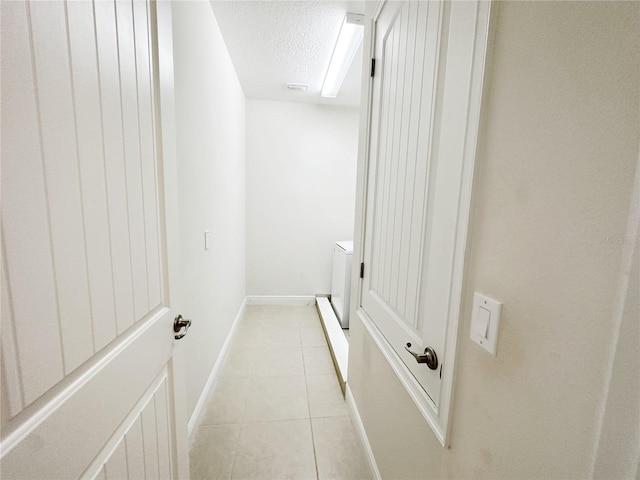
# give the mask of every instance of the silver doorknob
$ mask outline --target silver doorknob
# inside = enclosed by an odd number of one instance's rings
[[[188,333],[188,329],[191,325],[191,320],[185,319],[180,314],[175,317],[173,327],[174,332],[178,334],[173,337],[178,340],[184,337]],[[184,328],[184,332],[179,334],[179,332]]]
[[[428,367],[432,370],[437,369],[438,365],[438,359],[435,350],[431,347],[425,348],[424,354],[419,354],[414,352],[409,349],[411,347],[411,343],[406,343],[405,350],[411,354],[415,358],[418,363],[426,363]]]

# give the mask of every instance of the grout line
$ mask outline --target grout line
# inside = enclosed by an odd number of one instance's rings
[[[307,372],[306,365],[303,348],[301,347],[302,358],[303,368],[303,372],[305,387],[307,398],[307,412],[309,416],[309,418],[311,418],[310,405],[310,399],[308,386],[307,377]]]
[[[309,418],[309,423],[311,435],[312,448],[313,452],[315,472],[316,476],[316,480],[318,480],[319,476],[317,456],[315,444],[315,439],[312,420],[311,415],[310,402],[310,398],[308,386],[306,365],[304,353],[304,349],[302,346],[302,339],[300,334],[300,340],[302,353],[303,365],[304,378],[306,391],[307,395],[307,406]],[[300,329],[300,324],[298,323],[299,331]]]
[[[240,430],[238,434],[237,438],[235,442],[235,447],[233,451],[233,456],[231,464],[231,469],[230,467],[228,478],[229,480],[233,478],[233,474],[236,464],[236,460],[243,432],[244,432],[244,424],[240,424]]]
[[[316,448],[315,443],[315,438],[312,419],[310,409],[310,399],[306,371],[305,369],[305,385],[307,393],[307,401],[308,413],[309,417],[308,417],[311,435],[312,448],[313,452],[315,471],[317,480],[319,479],[318,465]],[[303,366],[304,364],[304,356],[303,358]]]
[[[316,449],[315,444],[315,439],[313,427],[313,423],[311,418],[309,418],[309,422],[311,431],[312,444],[314,459],[316,478],[316,480],[319,480],[319,473],[317,457]]]
[[[201,425],[197,428],[208,428],[236,426],[242,426],[271,424],[275,423],[286,422],[291,422],[307,420],[310,418],[305,416],[306,417],[296,417],[275,419],[255,421],[244,421],[240,423],[229,423],[219,424]],[[347,415],[341,415],[334,417],[316,417],[319,418],[334,418],[343,417]]]

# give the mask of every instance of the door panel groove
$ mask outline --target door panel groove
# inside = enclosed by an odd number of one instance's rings
[[[106,2],[95,2],[94,4],[102,99],[102,121],[104,136],[106,174],[111,233],[113,275],[118,281],[114,283],[116,314],[116,335],[120,334],[131,324],[134,315],[133,302],[133,291],[128,226],[128,208],[126,202],[126,191],[124,163],[122,159],[124,147],[120,94],[119,72],[115,18],[115,4]]]
[[[386,165],[380,162],[380,152],[386,150],[388,116],[383,114],[389,108],[385,109],[385,105],[389,105],[389,94],[383,89],[381,89],[379,106],[378,111],[379,118],[381,118],[383,123],[379,130],[384,133],[376,138],[377,146],[376,177],[378,180],[375,190],[377,193],[384,192],[384,187],[381,182],[386,176],[381,174],[382,170]],[[376,291],[381,293],[382,285],[381,281],[382,275],[378,274],[378,265],[380,265],[382,257],[382,249],[378,248],[381,244],[381,229],[377,228],[372,239],[374,255],[370,272],[371,281]],[[383,40],[383,46],[380,64],[382,68],[388,61],[389,40],[390,34],[387,31]],[[382,69],[382,83],[385,87],[390,81],[390,68]],[[375,225],[380,225],[382,221],[382,209],[376,209],[375,214]]]
[[[419,4],[411,2],[409,6],[408,22],[414,15],[416,20],[409,22],[410,26],[407,29],[407,59],[409,59],[410,71],[405,81],[405,91],[409,82],[408,95],[404,95],[403,110],[408,108],[408,122],[401,131],[406,132],[406,137],[402,143],[404,152],[400,156],[404,164],[404,176],[401,189],[402,203],[399,211],[401,236],[398,242],[398,254],[393,258],[397,266],[397,283],[398,289],[396,303],[399,314],[406,317],[406,278],[403,257],[408,256],[406,237],[406,229],[411,223],[411,218],[407,217],[407,213],[412,211],[409,207],[412,198],[409,194],[408,183],[415,173],[410,167],[409,149],[410,131],[413,109],[413,81],[415,64],[416,32],[418,18],[416,14],[410,15],[415,4],[416,10]],[[413,38],[413,42],[408,41]]]
[[[168,398],[169,398],[169,387],[166,381],[162,387],[154,395],[154,400],[156,408],[156,420],[158,427],[158,449],[159,471],[159,479],[165,479],[173,478],[173,456],[171,453],[172,448],[170,432],[170,422]]]
[[[404,83],[402,73],[406,66],[406,44],[407,30],[405,25],[407,17],[403,6],[401,10],[398,47],[398,62],[396,66],[396,91],[394,96],[395,110],[392,153],[389,161],[393,164],[392,185],[389,208],[392,220],[387,227],[387,234],[390,238],[387,256],[388,266],[388,272],[386,276],[389,280],[389,289],[387,297],[391,305],[396,305],[397,290],[396,273],[397,266],[394,262],[397,236],[396,232],[398,189],[402,165],[400,160],[402,123],[404,111]]]
[[[383,114],[383,118],[387,118],[385,135],[386,135],[385,149],[382,153],[384,172],[382,179],[384,183],[381,208],[382,212],[381,228],[380,233],[380,276],[381,284],[379,290],[386,299],[388,280],[386,275],[387,255],[388,251],[387,246],[388,239],[387,230],[389,216],[388,201],[390,194],[392,165],[389,159],[390,154],[393,150],[393,133],[395,117],[391,112],[395,113],[393,98],[395,91],[395,78],[396,80],[394,64],[397,60],[396,52],[398,47],[397,33],[398,29],[394,27],[391,32],[390,37],[392,41],[390,50],[391,54],[389,68],[389,80],[387,88],[388,108]]]
[[[14,307],[13,306],[10,281],[8,275],[7,258],[4,237],[4,230],[0,234],[2,238],[1,253],[2,251],[1,290],[1,301],[0,306],[3,317],[3,332],[1,340],[2,356],[1,360],[3,367],[3,382],[7,382],[7,388],[2,389],[0,402],[2,402],[2,421],[6,422],[24,408],[25,401],[24,388],[16,332]]]
[[[146,475],[144,461],[144,452],[141,417],[141,412],[138,413],[134,422],[124,436],[127,455],[128,474],[130,479],[143,479],[147,478]]]
[[[411,2],[405,7],[407,11],[404,17],[404,22],[403,27],[405,31],[405,36],[402,51],[402,68],[401,70],[403,78],[401,82],[402,94],[400,98],[400,105],[401,119],[400,126],[397,136],[399,145],[397,157],[398,170],[396,184],[396,192],[394,200],[394,214],[393,241],[391,253],[392,272],[391,276],[392,290],[390,299],[401,319],[404,309],[400,306],[399,301],[400,285],[399,287],[400,275],[399,267],[400,245],[402,238],[402,224],[404,204],[404,196],[403,194],[406,181],[406,151],[407,147],[403,137],[403,133],[407,128],[407,112],[409,109],[408,103],[411,93],[410,91],[407,95],[406,81],[407,83],[407,64],[409,41],[410,10]]]
[[[150,304],[149,285],[149,268],[147,254],[147,233],[146,226],[147,222],[146,217],[145,201],[144,162],[144,149],[143,145],[144,141],[142,133],[140,99],[141,99],[140,84],[142,80],[139,69],[139,61],[138,57],[140,50],[139,42],[140,38],[137,33],[137,23],[140,23],[140,17],[136,23],[135,7],[136,2],[133,0],[131,4],[131,14],[133,30],[133,40],[134,46],[133,50],[134,62],[134,70],[136,81],[136,102],[139,146],[138,159],[139,157],[140,185],[139,191],[141,194],[142,218],[141,226],[142,242],[144,253],[142,257],[144,261],[144,277],[146,284],[146,304],[148,309]]]
[[[99,74],[97,67],[96,41],[93,8],[91,3],[67,2],[67,25],[74,98],[74,107],[76,118],[77,153],[80,167],[86,244],[88,283],[90,298],[94,347],[94,353],[98,351],[115,336],[115,326],[113,322],[115,312],[107,194],[105,182],[105,172],[101,117]]]
[[[150,304],[149,283],[149,269],[147,253],[148,249],[147,242],[147,231],[146,227],[147,223],[146,217],[145,200],[145,187],[143,162],[144,156],[142,131],[141,122],[141,115],[140,100],[141,96],[140,89],[141,77],[139,69],[139,61],[138,57],[140,48],[138,40],[141,38],[136,35],[136,29],[137,23],[140,23],[140,18],[136,23],[135,6],[135,1],[132,1],[131,8],[133,31],[133,40],[134,46],[133,50],[134,62],[134,70],[136,81],[136,104],[137,116],[138,138],[139,140],[138,145],[139,149],[138,153],[140,176],[140,186],[139,191],[142,195],[141,201],[142,209],[142,231],[142,242],[144,254],[142,258],[144,259],[144,268],[146,284],[146,303],[148,308]]]
[[[88,309],[88,315],[92,348],[91,355],[95,354],[96,350],[94,326],[93,305],[91,299],[91,281],[89,272],[89,268],[87,238],[87,225],[85,209],[85,200],[82,185],[83,172],[80,154],[78,127],[78,123],[77,104],[75,88],[73,62],[69,24],[68,2],[65,0],[64,5],[65,30],[66,44],[69,61],[69,80],[71,95],[71,100],[73,119],[73,128],[75,143],[76,160],[78,176],[78,180],[80,199],[80,211],[82,222],[83,242],[85,262],[85,279],[89,294]]]
[[[126,321],[126,328],[137,321],[142,310],[141,300],[136,285],[139,280],[139,252],[136,233],[134,228],[137,219],[136,215],[138,205],[135,187],[137,183],[133,157],[137,149],[135,143],[136,137],[132,133],[133,122],[131,108],[131,78],[127,75],[131,73],[129,64],[131,49],[130,32],[125,1],[119,0],[114,1],[116,44],[118,63],[119,100],[120,105],[122,144],[122,160],[124,172],[124,193],[126,209],[126,228],[128,244],[129,271],[131,276],[131,293],[133,310],[130,317]]]
[[[103,248],[103,253],[108,256],[108,265],[103,265],[103,274],[107,275],[110,270],[110,281],[102,287],[107,296],[102,306],[105,318],[94,327],[94,331],[99,332],[96,344],[98,350],[104,347],[110,340],[116,336],[117,328],[116,312],[118,311],[116,301],[115,272],[113,254],[113,234],[111,223],[111,216],[109,200],[110,196],[107,171],[107,152],[104,120],[102,76],[100,62],[96,7],[95,2],[91,2],[91,11],[93,30],[93,44],[95,48],[95,63],[92,58],[89,63],[95,64],[95,70],[97,85],[99,110],[97,116],[100,138],[99,142],[102,167],[102,173],[96,167],[96,187],[100,193],[104,191],[104,211],[106,215],[103,225],[106,225],[106,243],[108,250]],[[98,177],[102,174],[102,183]],[[94,156],[99,154],[95,151]],[[104,185],[104,190],[100,183]]]
[[[52,279],[52,291],[55,304],[56,321],[55,334],[59,344],[56,349],[56,358],[59,355],[61,371],[53,375],[45,373],[49,378],[44,377],[44,385],[37,385],[38,390],[26,396],[29,392],[25,389],[25,402],[29,403],[45,390],[49,382],[58,380],[64,377],[66,370],[62,333],[60,305],[59,298],[59,288],[57,282],[56,265],[53,242],[53,232],[48,177],[46,167],[40,103],[40,98],[36,68],[35,52],[31,11],[31,3],[25,3],[26,13],[26,20],[29,42],[29,54],[31,62],[31,72],[33,79],[33,94],[35,105],[39,151],[39,158],[41,163],[42,177],[44,189],[44,201],[46,209],[46,218],[47,226]],[[34,336],[39,332],[33,331]],[[19,339],[24,341],[19,334]],[[26,350],[29,345],[25,345]]]
[[[156,417],[154,396],[151,396],[146,406],[141,413],[142,425],[143,445],[145,472],[146,478],[153,479],[157,479],[159,475],[159,466],[157,457],[158,451],[158,443]]]
[[[421,131],[422,116],[421,112],[424,76],[423,68],[425,61],[426,48],[424,41],[420,42],[419,37],[418,25],[427,23],[425,18],[427,10],[421,2],[417,4],[414,60],[419,46],[424,55],[419,56],[420,63],[416,66],[414,61],[414,74],[412,80],[412,84],[418,85],[414,76],[419,75],[419,85],[416,94],[418,101],[408,132],[409,138],[408,154],[413,160],[413,171],[411,187],[407,192],[411,199],[411,207],[408,211],[409,221],[406,252],[406,260],[403,264],[406,270],[405,317],[415,326],[417,326],[416,312],[417,308],[416,294],[417,290],[417,282],[413,270],[418,267],[412,262],[410,252],[415,248],[414,235],[414,216],[417,212],[416,208],[416,181],[418,174],[418,137],[417,132]]]

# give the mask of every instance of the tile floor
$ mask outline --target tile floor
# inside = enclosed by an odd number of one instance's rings
[[[315,307],[248,306],[237,331],[216,387],[200,425],[190,454],[192,479],[368,479],[370,475],[354,431],[336,376],[322,328]]]

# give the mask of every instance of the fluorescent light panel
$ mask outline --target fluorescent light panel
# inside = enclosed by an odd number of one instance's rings
[[[363,38],[364,32],[364,15],[348,13],[344,19],[322,88],[321,93],[321,97],[328,97],[332,98],[336,97]]]

